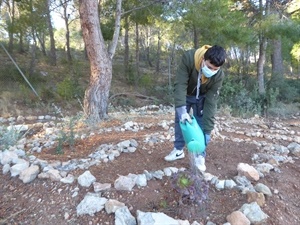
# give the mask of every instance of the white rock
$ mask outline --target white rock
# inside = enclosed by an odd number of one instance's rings
[[[96,178],[92,175],[90,171],[86,170],[88,171],[86,171],[78,177],[78,182],[81,186],[85,187],[89,187],[92,183],[96,181]]]

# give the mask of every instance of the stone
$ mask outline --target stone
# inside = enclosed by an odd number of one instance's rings
[[[229,215],[226,217],[226,219],[231,225],[249,225],[251,224],[249,220],[242,212],[238,211],[235,211],[233,212]]]
[[[132,215],[129,210],[126,206],[122,206],[124,207],[118,208],[115,212],[115,225],[137,225],[136,220]],[[138,224],[141,225],[143,224]]]
[[[107,201],[107,199],[99,196],[99,195],[91,193],[87,193],[87,194],[84,198],[79,204],[76,208],[77,214],[77,216],[87,214],[93,217],[94,213],[101,211],[104,207],[104,206]]]
[[[86,171],[78,177],[78,182],[81,186],[86,187],[90,187],[90,185],[96,181],[96,178],[92,175],[90,171],[86,170],[88,171]]]
[[[108,214],[115,213],[117,209],[118,209],[125,206],[125,204],[114,199],[109,199],[105,204],[105,210]]]
[[[260,192],[268,196],[272,196],[272,193],[270,189],[265,185],[261,183],[259,183],[254,186],[254,187],[257,192]]]
[[[247,191],[247,199],[248,203],[255,202],[261,207],[265,204],[265,198],[263,193],[253,192],[249,191],[248,193]]]
[[[243,163],[239,163],[237,167],[238,172],[239,176],[244,176],[251,180],[258,181],[259,179],[259,174],[257,170],[252,166],[248,165],[250,164]]]
[[[24,170],[20,173],[19,177],[23,182],[24,184],[29,183],[34,180],[37,176],[39,172],[39,167],[36,165],[31,165],[31,166]]]

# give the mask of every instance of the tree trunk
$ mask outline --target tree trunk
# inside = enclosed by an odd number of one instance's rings
[[[161,34],[159,29],[158,32],[158,40],[157,47],[156,62],[156,72],[158,75],[160,68],[160,60],[161,44]]]
[[[199,48],[199,39],[197,29],[195,25],[193,25],[193,37],[194,47],[195,49]]]
[[[258,84],[259,94],[263,95],[265,94],[264,75],[264,67],[266,55],[267,42],[267,38],[264,36],[264,32],[262,30],[259,35],[259,56],[257,64],[257,68]],[[269,0],[266,0],[265,4],[265,8],[263,0],[259,0],[259,5],[260,15],[259,13],[260,20],[263,20],[264,16],[270,15],[269,14]]]
[[[24,53],[25,52],[24,48],[23,37],[23,31],[20,31],[19,36],[19,48],[18,46],[19,50],[18,48],[19,53]]]
[[[29,71],[29,75],[31,76],[33,75],[36,63],[36,49],[37,43],[34,29],[32,27],[32,34],[33,44],[31,46],[31,57]]]
[[[71,52],[70,45],[70,39],[69,22],[69,14],[67,13],[68,3],[67,1],[60,0],[60,3],[63,9],[63,13],[62,17],[63,17],[66,29],[66,35],[65,33],[66,41],[66,48],[67,58],[68,62],[72,62]]]
[[[50,42],[50,50],[49,57],[50,65],[56,65],[57,61],[55,45],[55,42],[53,28],[51,20],[50,9],[49,11],[50,5],[50,0],[47,0],[46,14],[47,18],[47,23],[49,32]]]
[[[259,51],[259,56],[257,64],[257,68],[258,84],[259,94],[263,95],[264,93],[265,95],[264,75],[264,67],[266,55],[267,40],[266,42],[265,38],[260,38]]]
[[[135,31],[136,35],[136,73],[137,75],[135,79],[134,80],[137,85],[137,79],[139,76],[139,53],[140,55],[139,50],[139,33],[138,24],[136,21],[136,27]]]
[[[149,28],[147,27],[146,27],[146,33],[145,31],[146,36],[145,40],[146,44],[145,43],[146,47],[145,51],[146,57],[146,59],[150,67],[154,67],[153,66],[151,59],[150,52],[151,36],[151,28],[149,32]]]
[[[272,40],[273,50],[273,52],[271,56],[272,66],[272,74],[271,81],[272,87],[279,87],[282,83],[284,78],[283,73],[284,73],[283,64],[282,54],[281,47],[281,39],[275,39],[277,40]]]
[[[84,109],[85,113],[90,121],[94,122],[98,122],[107,117],[107,112],[109,95],[109,91],[111,86],[112,72],[112,61],[110,57],[106,48],[103,36],[101,32],[99,19],[98,6],[98,1],[94,0],[79,0],[79,8],[80,18],[83,35],[88,57],[90,62],[90,68],[91,72],[89,85],[85,93],[84,102]]]
[[[129,17],[127,13],[124,19],[125,23],[124,21],[124,27],[125,31],[124,40],[124,68],[126,72],[129,72],[129,42],[128,44],[129,38]]]
[[[45,39],[44,34],[40,34],[43,36],[41,37],[37,32],[36,36],[39,41],[41,48],[42,53],[45,57],[47,54],[46,54]]]
[[[12,31],[14,31],[15,11],[15,1],[13,0],[12,3],[12,7],[11,16],[10,14],[11,20],[9,26],[8,33],[9,31],[9,41],[8,48],[9,52],[13,53],[14,40],[13,36],[14,32]],[[9,1],[7,4],[9,9],[10,9]]]

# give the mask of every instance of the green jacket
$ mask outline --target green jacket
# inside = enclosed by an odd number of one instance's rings
[[[178,107],[186,105],[186,95],[196,95],[197,80],[198,76],[198,72],[195,67],[194,56],[196,49],[192,49],[185,52],[183,55],[176,74],[175,88],[174,92],[175,102],[175,107]],[[210,134],[214,127],[215,115],[217,108],[217,102],[219,94],[220,89],[225,76],[223,71],[220,68],[219,71],[204,84],[201,84],[200,91],[200,96],[205,94],[205,98],[203,110],[203,129],[206,134]]]

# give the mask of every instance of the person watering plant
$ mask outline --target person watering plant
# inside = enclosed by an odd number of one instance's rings
[[[204,132],[205,136],[206,146],[210,141],[210,134],[214,127],[215,114],[217,109],[217,102],[221,86],[225,76],[221,66],[225,63],[226,54],[225,50],[220,46],[216,45],[213,46],[205,45],[198,49],[193,49],[186,51],[183,55],[176,74],[174,95],[175,101],[175,134],[174,149],[164,159],[167,161],[172,161],[184,158],[184,149],[185,143],[180,126],[180,122],[187,122],[191,123],[192,120],[189,113],[192,108],[193,115],[197,122]],[[195,156],[195,165],[202,172],[206,170],[205,162],[206,152],[205,150],[204,152]]]

